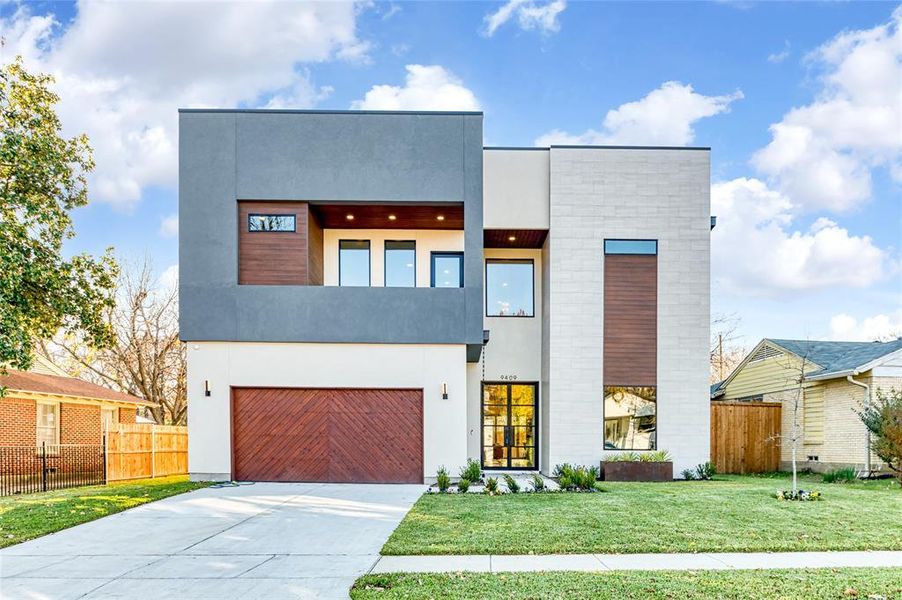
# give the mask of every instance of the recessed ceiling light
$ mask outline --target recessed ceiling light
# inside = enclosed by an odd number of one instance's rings
[[[512,236],[508,236],[508,240],[512,242],[515,241],[516,241],[516,236],[510,235]]]
[[[346,219],[350,221],[355,219],[353,214],[347,214],[346,217]]]
[[[445,219],[444,215],[439,215],[436,217],[438,221],[443,221]]]
[[[391,214],[387,216],[390,221],[394,221],[397,219],[396,215],[392,214]]]

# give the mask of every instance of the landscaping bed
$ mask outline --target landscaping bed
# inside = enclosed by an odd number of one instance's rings
[[[421,497],[383,547],[383,555],[434,554],[508,554],[686,552],[863,550],[902,550],[902,527],[898,524],[902,508],[902,493],[897,482],[886,480],[825,485],[818,476],[802,476],[802,484],[815,486],[823,493],[819,502],[790,502],[775,500],[775,492],[790,485],[787,475],[768,477],[742,476],[718,476],[714,481],[677,481],[666,483],[624,483],[604,482],[597,485],[601,493],[509,494],[494,496],[479,494],[428,494]]]
[[[189,482],[186,475],[147,479],[39,493],[0,498],[0,548],[32,539],[149,502],[205,487],[207,483]]]
[[[820,598],[899,598],[902,593],[902,580],[899,569],[874,569],[853,568],[758,571],[648,571],[581,573],[547,572],[543,573],[457,574],[399,574],[369,575],[358,579],[350,593],[354,600],[392,599],[448,598],[457,600],[491,598],[521,599],[624,598],[646,599],[699,598],[741,599],[754,598],[786,600]]]

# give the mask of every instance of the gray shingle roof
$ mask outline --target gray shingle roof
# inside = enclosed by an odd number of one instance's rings
[[[882,357],[898,350],[902,349],[902,338],[887,342],[841,342],[827,341],[774,339],[768,338],[769,341],[799,356],[807,356],[808,360],[823,368],[808,374],[809,377],[852,371]]]

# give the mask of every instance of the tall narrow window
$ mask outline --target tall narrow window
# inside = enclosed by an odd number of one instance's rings
[[[416,287],[416,253],[414,241],[386,241],[384,257],[385,279],[384,283],[386,287]]]
[[[433,252],[431,256],[431,287],[456,288],[463,287],[464,283],[463,272],[463,252]]]
[[[366,240],[340,240],[339,245],[339,285],[351,287],[365,287],[370,285],[370,242]]]
[[[530,259],[506,260],[490,259],[486,261],[486,316],[521,317],[534,317],[534,262]]]
[[[36,440],[39,447],[43,444],[50,446],[59,445],[59,404],[37,403],[37,415]]]

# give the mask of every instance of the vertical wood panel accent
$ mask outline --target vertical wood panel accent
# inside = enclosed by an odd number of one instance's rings
[[[711,460],[716,466],[718,473],[734,473],[739,474],[750,473],[771,472],[779,470],[780,452],[781,414],[781,403],[743,402],[732,403],[716,401],[711,403]]]
[[[657,255],[604,255],[604,322],[603,379],[605,385],[644,386],[656,386],[657,340]]]
[[[269,285],[306,285],[308,281],[308,205],[304,202],[275,202],[239,201],[238,206],[238,251],[239,257],[238,284]],[[248,232],[248,214],[294,214],[296,219],[296,232]]]
[[[233,475],[236,480],[395,483],[423,483],[423,467],[422,390],[383,389],[232,388],[232,427]]]

